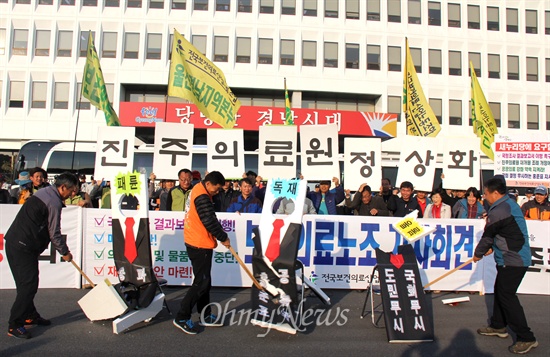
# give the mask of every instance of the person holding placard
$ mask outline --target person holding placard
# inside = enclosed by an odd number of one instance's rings
[[[408,181],[401,182],[400,189],[401,197],[394,195],[391,197],[387,204],[388,210],[392,213],[394,217],[403,217],[415,210],[418,210],[418,217],[421,218],[423,217],[422,212],[420,206],[418,202],[412,195],[414,188],[412,183]]]
[[[452,210],[450,206],[446,204],[442,201],[441,189],[436,189],[431,196],[432,203],[428,204],[425,211],[424,218],[444,218],[446,219],[451,218],[451,212]]]
[[[368,216],[389,216],[389,212],[381,196],[373,196],[370,186],[365,183],[359,187],[352,200],[350,194],[350,190],[345,190],[345,205],[349,208],[353,210],[355,215]]]

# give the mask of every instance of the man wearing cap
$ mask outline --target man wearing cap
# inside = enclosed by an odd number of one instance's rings
[[[548,192],[546,187],[542,185],[536,187],[534,191],[535,196],[534,200],[530,201],[526,203],[521,207],[523,214],[526,219],[535,220],[550,220],[550,204],[548,200]]]
[[[343,187],[339,185],[339,180],[336,176],[331,180],[334,182],[335,188],[329,191],[331,183],[329,180],[320,181],[319,185],[319,192],[309,192],[307,196],[312,202],[318,214],[331,215],[336,215],[337,213],[336,206],[345,199],[345,195]]]
[[[526,203],[533,200],[534,198],[534,189],[530,188],[527,188],[525,192],[525,197],[522,198],[519,203],[520,207],[524,205]]]
[[[0,204],[9,204],[13,203],[13,200],[8,190],[3,188],[4,183],[6,182],[6,177],[2,174],[0,174]]]
[[[508,192],[508,196],[517,203],[517,198],[518,200],[519,193],[517,189],[509,189]]]

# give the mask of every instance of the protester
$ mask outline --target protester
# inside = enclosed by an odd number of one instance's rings
[[[240,191],[233,190],[232,183],[231,179],[227,179],[217,195],[213,197],[214,201],[215,211],[218,212],[226,212],[232,201],[240,195]]]
[[[0,174],[0,204],[10,204],[14,203],[9,191],[3,187],[6,181],[4,174]]]
[[[262,204],[264,199],[265,195],[266,188],[262,181],[262,177],[260,176],[255,172],[251,170],[250,170],[243,174],[243,178],[249,178],[252,183],[252,190],[251,195],[258,198]]]
[[[452,217],[462,219],[473,219],[482,218],[486,212],[481,202],[481,193],[474,187],[470,187],[466,192],[465,197],[457,202],[453,208]]]
[[[181,306],[173,322],[175,326],[188,334],[197,334],[198,330],[190,317],[195,304],[200,315],[200,324],[204,326],[222,326],[224,322],[218,321],[218,317],[212,314],[210,304],[211,272],[213,250],[217,245],[217,238],[225,247],[230,248],[230,239],[217,219],[214,209],[212,197],[216,195],[225,183],[225,178],[220,172],[214,171],[206,175],[204,181],[197,184],[192,190],[189,209],[186,213],[184,229],[184,239],[188,255],[191,262],[194,278],[193,282],[182,301]]]
[[[432,203],[428,204],[425,211],[424,218],[451,218],[452,209],[448,204],[443,203],[442,198],[442,189],[437,189],[431,194],[431,199]]]
[[[192,186],[193,186],[197,183],[201,181],[202,178],[200,172],[196,170],[194,170],[191,172],[192,178]]]
[[[548,200],[548,192],[546,187],[540,184],[534,191],[535,195],[535,199],[524,204],[521,208],[523,214],[526,219],[535,220],[550,220],[550,204]]]
[[[425,210],[428,204],[432,203],[431,199],[427,197],[428,193],[429,192],[417,190],[416,193],[415,198],[416,198],[421,209],[422,215],[425,216]]]
[[[378,195],[382,197],[384,202],[386,204],[393,195],[392,188],[391,180],[388,178],[383,178],[381,181],[381,185],[379,194]]]
[[[534,198],[534,191],[532,188],[528,188],[525,192],[525,197],[522,198],[518,204],[520,205],[521,208],[525,203],[526,203],[533,200]]]
[[[247,177],[240,180],[240,194],[232,200],[226,212],[247,213],[262,213],[262,202],[256,197],[252,195],[254,183],[250,178]]]
[[[40,189],[49,186],[49,183],[45,180],[47,180],[47,175],[46,171],[39,167],[35,167],[27,172],[27,171],[20,172],[19,178],[14,181],[20,186],[14,190],[12,190],[11,194],[15,199],[18,204],[22,204],[26,202],[27,199]]]
[[[18,338],[27,339],[31,338],[31,334],[26,330],[25,325],[51,325],[50,321],[40,316],[34,304],[34,298],[38,288],[39,278],[39,256],[51,243],[61,255],[63,259],[69,263],[72,259],[72,255],[66,243],[66,237],[61,234],[60,224],[63,201],[69,197],[76,188],[78,181],[76,175],[69,173],[63,173],[56,178],[54,186],[49,186],[33,194],[23,205],[5,235],[5,250],[9,265],[14,278],[17,292],[15,301],[11,309],[9,320],[8,335]]]
[[[394,195],[391,197],[387,204],[388,210],[396,217],[403,217],[415,210],[418,210],[418,217],[423,218],[420,206],[417,200],[412,197],[412,193],[414,189],[412,183],[408,181],[405,181],[401,184],[400,189],[401,197]]]
[[[110,181],[106,181],[105,182],[103,178],[101,181],[95,181],[90,197],[92,201],[92,205],[93,204],[95,208],[97,206],[93,203],[97,201],[98,208],[104,208],[111,209],[111,194]]]
[[[474,263],[493,253],[496,264],[497,272],[494,288],[494,304],[489,326],[478,329],[478,334],[489,336],[508,337],[507,326],[517,335],[517,341],[508,348],[511,353],[523,354],[538,346],[538,342],[527,323],[524,311],[516,294],[518,288],[528,268],[531,264],[531,253],[526,222],[518,205],[506,195],[506,184],[498,178],[492,178],[486,182],[484,189],[485,197],[490,205],[487,217],[486,224],[482,237],[475,249]]]
[[[169,192],[167,198],[166,207],[168,211],[186,211],[186,206],[188,198],[192,188],[192,180],[193,180],[191,171],[187,169],[181,169],[178,174],[179,185],[172,188]]]
[[[81,191],[86,193],[89,195],[91,192],[93,188],[92,182],[87,182],[86,180],[86,176],[85,174],[81,174],[79,175],[80,185],[80,189]],[[93,175],[92,178],[93,180]]]
[[[319,192],[310,192],[306,195],[312,202],[318,214],[329,215],[337,215],[337,210],[336,206],[345,199],[345,195],[343,187],[339,184],[339,180],[336,176],[331,180],[334,182],[335,188],[329,191],[331,183],[329,180],[319,181]]]
[[[389,211],[381,196],[373,196],[372,191],[370,186],[365,183],[359,187],[352,200],[350,195],[350,191],[346,189],[345,196],[345,205],[349,208],[353,210],[355,215],[368,216],[389,216]]]
[[[90,196],[83,190],[80,182],[79,182],[70,196],[64,201],[65,205],[76,205],[85,208],[93,208]]]
[[[517,189],[509,189],[508,192],[508,196],[517,203],[518,203],[518,201],[519,193]]]

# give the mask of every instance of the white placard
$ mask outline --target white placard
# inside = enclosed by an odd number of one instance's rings
[[[158,179],[177,179],[179,170],[184,168],[191,169],[192,165],[194,124],[189,124],[158,122],[155,126],[155,135],[153,171]]]
[[[297,126],[293,125],[267,125],[259,127],[259,144],[258,173],[263,179],[280,178],[284,178],[289,179],[297,176],[296,170],[297,150]]]
[[[373,191],[378,191],[381,184],[382,174],[381,149],[381,139],[377,138],[344,138],[344,188],[355,192],[363,183],[367,183]]]
[[[304,125],[300,126],[301,168],[303,177],[308,181],[321,180],[330,180],[334,177],[340,178],[340,172],[338,156],[338,128],[337,124],[329,124],[325,125]]]
[[[222,173],[225,178],[240,179],[245,171],[244,160],[244,129],[207,129],[207,169],[209,172],[218,171]]]
[[[401,144],[401,149],[399,165],[396,184],[398,188],[403,181],[407,181],[411,182],[416,190],[432,192],[435,173],[438,143],[435,138],[412,136],[405,136],[400,138]]]
[[[98,139],[96,149],[95,168],[94,173],[95,179],[105,179],[107,182],[113,180],[116,175],[123,172],[133,171],[135,127],[121,127],[106,126],[98,128]]]
[[[447,137],[444,144],[443,159],[443,172],[444,176],[443,183],[443,188],[448,189],[453,189],[466,190],[470,187],[480,188],[480,161],[479,138],[453,137]]]

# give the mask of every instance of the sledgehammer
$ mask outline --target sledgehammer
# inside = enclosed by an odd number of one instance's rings
[[[251,279],[256,287],[260,290],[264,291],[265,290],[259,283],[253,275],[248,268],[235,251],[232,246],[228,247],[232,254],[238,262],[239,264]]]
[[[96,286],[95,285],[92,280],[88,277],[80,267],[75,263],[74,259],[70,261],[73,265],[85,279],[86,280],[88,281],[92,288]]]

